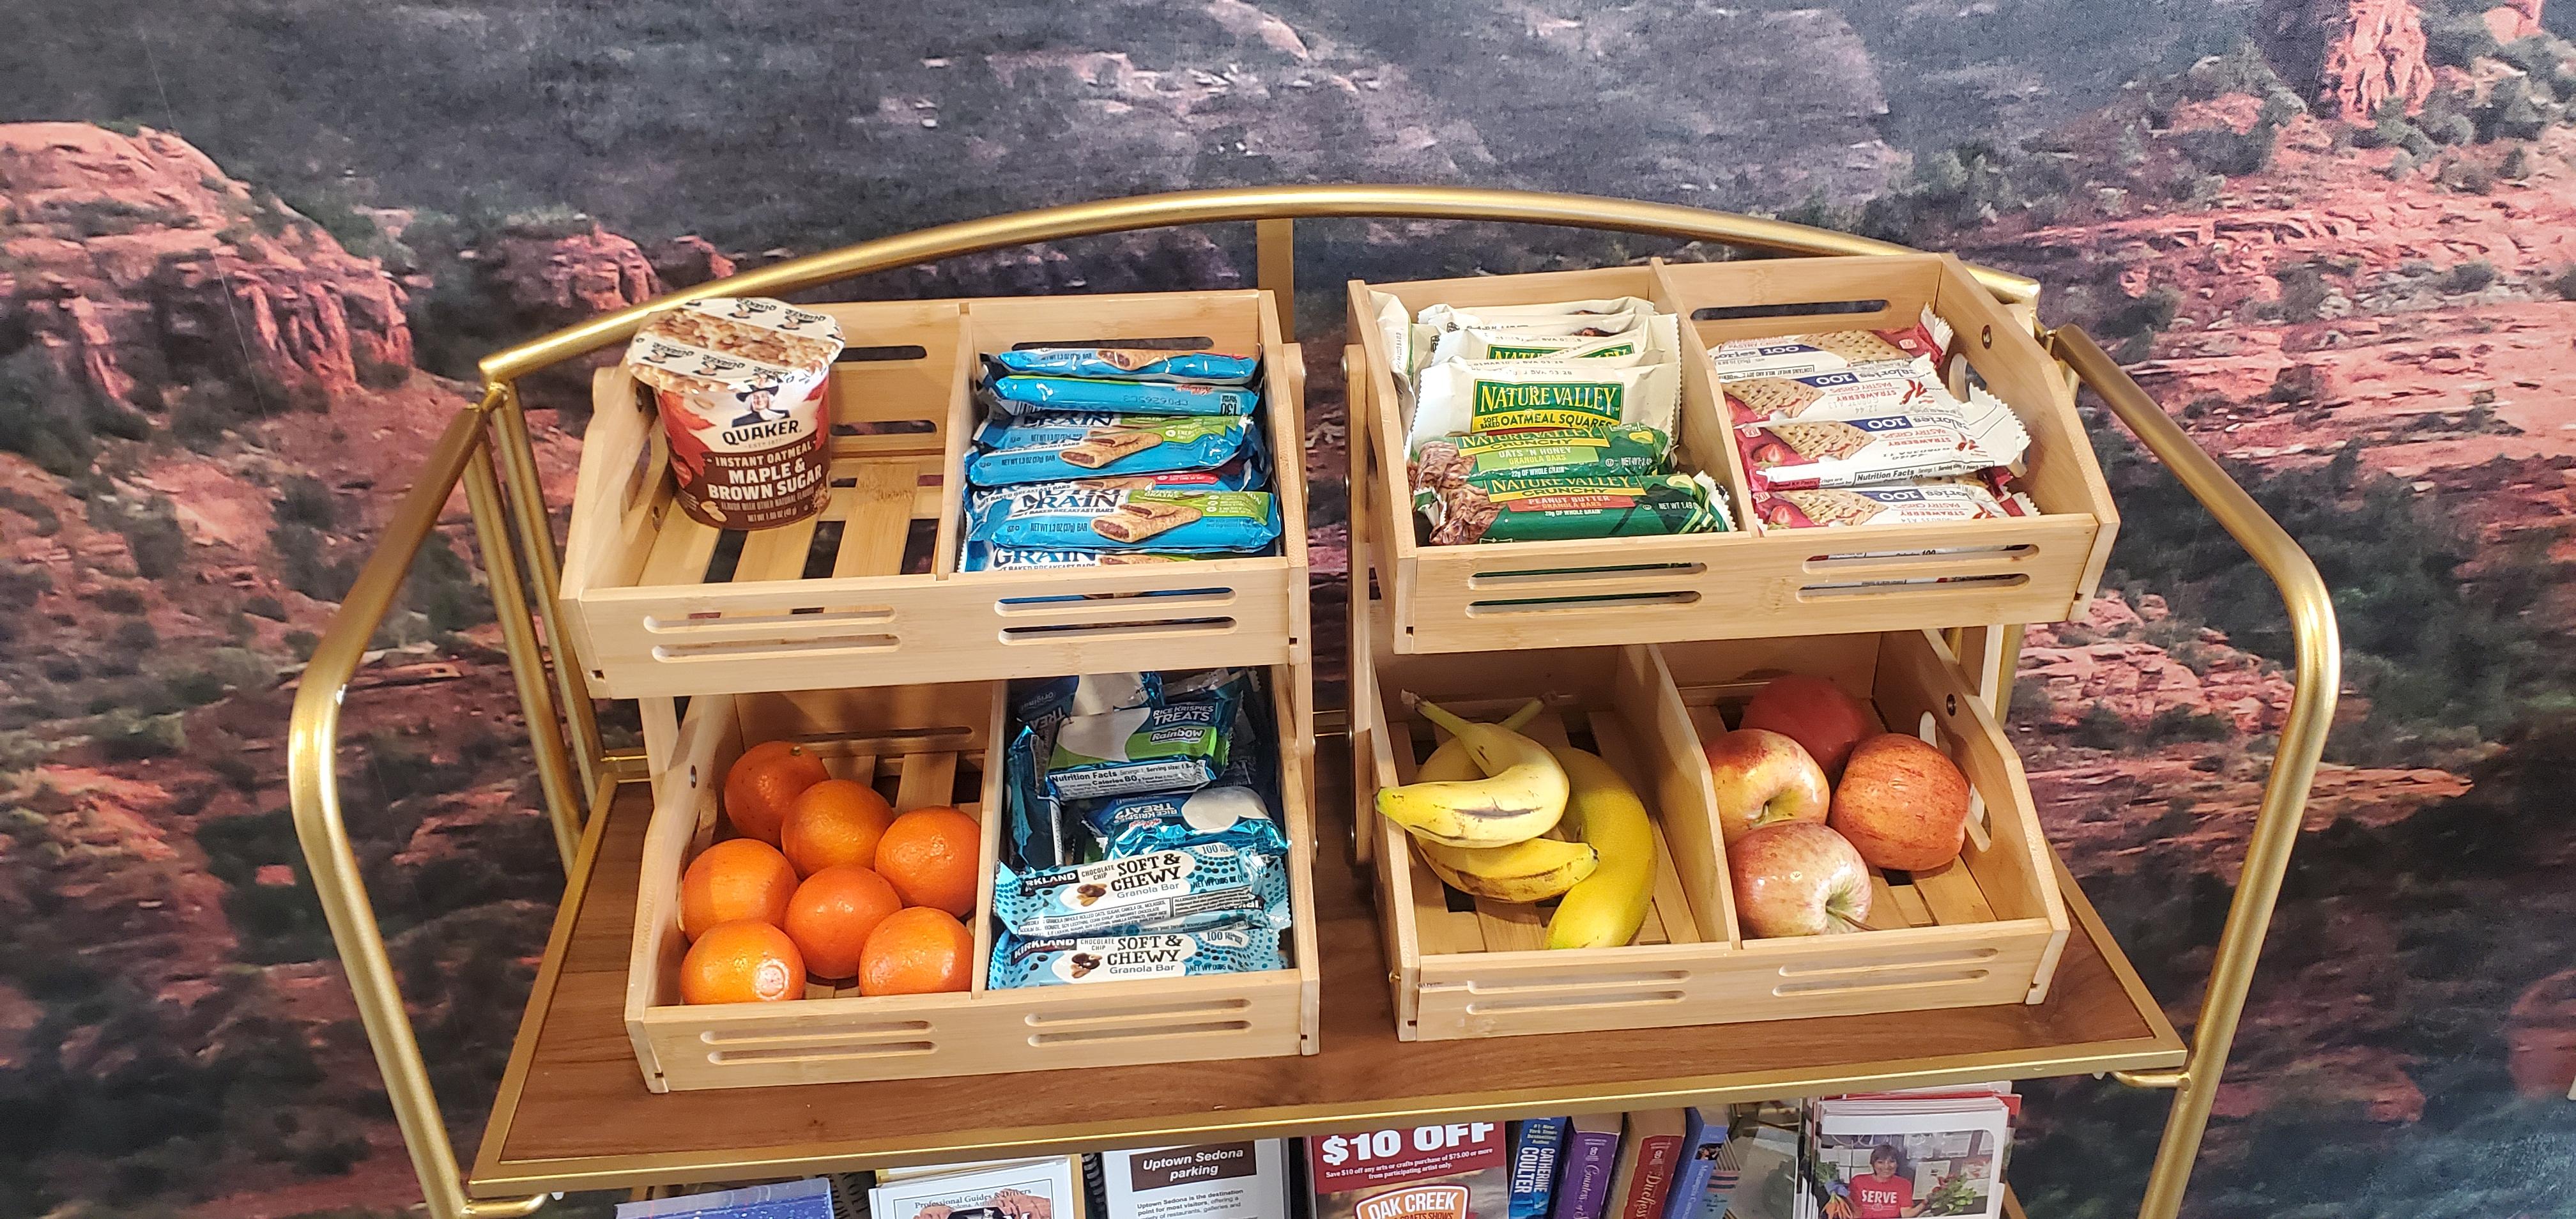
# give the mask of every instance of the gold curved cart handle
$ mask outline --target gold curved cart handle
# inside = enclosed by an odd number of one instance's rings
[[[593,319],[483,359],[484,397],[450,421],[310,657],[294,704],[287,757],[294,824],[432,1219],[502,1219],[534,1213],[548,1198],[469,1199],[346,830],[338,799],[336,757],[339,714],[348,686],[452,491],[464,485],[557,841],[569,867],[581,825],[581,797],[600,807],[618,776],[602,763],[575,665],[544,652],[571,648],[554,624],[555,554],[514,384],[519,377],[627,339],[646,317],[692,295],[786,294],[863,274],[1007,246],[1145,228],[1217,222],[1256,222],[1264,286],[1286,286],[1294,219],[1380,217],[1528,223],[1630,232],[1808,255],[1913,253],[1890,243],[1757,217],[1603,197],[1441,187],[1351,185],[1191,191],[1075,204],[919,230],[772,265]],[[2072,326],[2042,332],[2050,351],[2101,398],[2274,579],[2288,604],[2297,643],[2296,689],[2185,1067],[2120,1075],[2125,1083],[2178,1089],[2140,1216],[2173,1219],[2200,1141],[2318,762],[2338,689],[2339,658],[2332,604],[2314,566],[2292,540],[2088,337]],[[1991,268],[1971,268],[1980,283],[2010,304],[2034,302],[2037,282]],[[522,584],[522,550],[535,582]]]

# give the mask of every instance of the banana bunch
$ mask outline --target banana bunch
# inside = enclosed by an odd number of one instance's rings
[[[1425,701],[1422,713],[1451,734],[1417,769],[1416,782],[1378,791],[1378,812],[1410,831],[1426,863],[1444,882],[1474,896],[1524,904],[1562,897],[1548,927],[1548,948],[1622,946],[1634,939],[1652,900],[1655,839],[1640,799],[1605,761],[1581,750],[1546,747],[1516,731],[1538,713],[1542,705],[1534,699],[1500,724],[1473,724]],[[1544,836],[1559,829],[1568,810],[1575,814],[1574,841]]]

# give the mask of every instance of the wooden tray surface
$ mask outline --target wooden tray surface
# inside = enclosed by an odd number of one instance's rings
[[[1349,851],[1347,750],[1319,747],[1316,891],[1323,972],[1322,1052],[1316,1056],[897,1081],[650,1094],[645,1088],[621,1017],[641,840],[651,810],[644,788],[629,784],[584,840],[588,873],[575,905],[559,918],[468,1186],[475,1196],[745,1179],[968,1159],[1167,1144],[1216,1128],[1245,1138],[1349,1127],[1735,1101],[1826,1092],[2181,1065],[2185,1047],[2061,868],[2074,928],[2047,1003],[1649,1030],[1415,1043],[1396,1040],[1378,928]]]

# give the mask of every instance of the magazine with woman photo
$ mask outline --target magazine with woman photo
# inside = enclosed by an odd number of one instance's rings
[[[2001,1213],[2002,1175],[2012,1116],[2003,1100],[1992,1096],[1938,1099],[1830,1099],[1814,1105],[1804,1149],[1809,1200],[1820,1219],[1915,1219],[1920,1216],[1971,1216],[1994,1219]]]

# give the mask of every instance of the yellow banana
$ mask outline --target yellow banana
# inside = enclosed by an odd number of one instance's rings
[[[1417,840],[1415,845],[1432,871],[1446,883],[1470,895],[1517,903],[1533,903],[1558,897],[1594,873],[1600,860],[1597,850],[1589,844],[1538,838],[1507,846],[1487,848],[1458,848]]]
[[[1655,886],[1657,838],[1639,796],[1610,765],[1595,755],[1568,747],[1549,750],[1570,782],[1570,807],[1584,843],[1598,851],[1598,867],[1565,893],[1548,925],[1547,949],[1626,946],[1634,940],[1650,907]]]
[[[1378,789],[1376,800],[1379,813],[1421,838],[1455,847],[1502,847],[1540,836],[1556,825],[1563,814],[1568,794],[1566,773],[1545,747],[1509,728],[1466,721],[1426,701],[1420,705],[1423,713],[1455,736],[1484,778],[1422,782]]]

